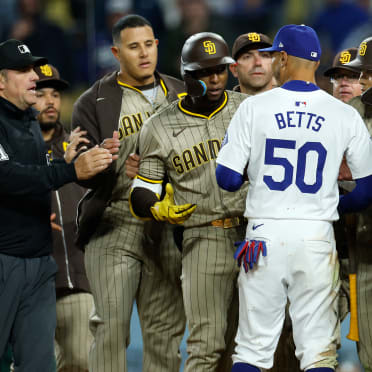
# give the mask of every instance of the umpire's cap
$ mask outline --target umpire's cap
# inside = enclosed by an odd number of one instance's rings
[[[50,87],[55,89],[59,91],[69,88],[69,83],[61,78],[58,69],[53,66],[49,64],[44,65],[38,66],[34,68],[35,71],[39,77],[39,79],[36,83],[36,89],[40,89]]]
[[[328,69],[324,72],[324,76],[331,77],[338,73],[343,71],[345,70],[358,73],[359,75],[359,71],[357,68],[348,66],[348,63],[356,58],[357,52],[357,48],[349,48],[341,51],[335,56],[333,62],[332,67]]]
[[[232,51],[232,55],[233,59],[237,60],[240,55],[247,50],[264,48],[272,46],[272,42],[268,36],[261,33],[252,32],[246,33],[238,36],[233,45]]]
[[[354,60],[347,64],[347,66],[351,67],[356,68],[359,70],[372,70],[372,37],[369,37],[362,41],[360,45],[359,46],[356,58]]]
[[[210,32],[202,32],[190,36],[186,41],[182,49],[181,58],[181,75],[184,76],[185,72],[190,72],[202,69],[235,62],[230,55],[228,46],[224,39],[218,34]]]
[[[36,66],[45,64],[48,62],[46,58],[42,57],[37,57],[32,55],[30,49],[22,42],[18,40],[14,39],[10,39],[0,43],[0,70],[4,69],[19,70],[31,66]]]

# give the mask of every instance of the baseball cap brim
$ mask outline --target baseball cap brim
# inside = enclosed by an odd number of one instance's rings
[[[1,63],[0,61],[0,69],[20,70],[21,69],[31,66],[36,67],[36,66],[40,66],[45,64],[49,62],[48,61],[47,58],[43,57],[31,56],[26,57],[28,58],[23,58],[16,61],[11,62],[7,63]]]
[[[36,81],[36,89],[49,88],[53,88],[59,91],[67,89],[70,85],[68,82],[61,79],[57,80],[58,79],[47,79],[40,81]]]
[[[337,73],[337,72],[341,72],[346,70],[352,72],[360,74],[359,73],[359,69],[347,66],[345,64],[342,66],[332,67],[326,70],[323,74],[323,75],[327,77],[331,77]]]
[[[280,50],[272,46],[273,47],[264,48],[258,50],[261,52],[275,52],[280,51]]]

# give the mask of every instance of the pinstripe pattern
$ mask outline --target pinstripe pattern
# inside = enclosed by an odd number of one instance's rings
[[[77,293],[65,296],[57,300],[57,326],[55,336],[56,355],[57,367],[57,372],[88,372],[88,357],[89,349],[93,339],[92,335],[89,329],[89,316],[93,307],[93,298],[91,294],[87,293]]]
[[[172,372],[179,370],[180,361],[179,348],[185,328],[185,319],[182,300],[182,293],[179,279],[181,272],[181,257],[168,230],[159,249],[159,257],[154,257],[141,246],[144,233],[144,223],[133,218],[129,210],[128,198],[131,181],[125,174],[124,163],[130,153],[135,152],[137,136],[143,123],[155,110],[139,91],[127,86],[123,86],[124,91],[120,117],[118,121],[119,135],[121,142],[119,157],[115,165],[118,178],[112,194],[110,206],[106,208],[99,226],[86,248],[85,255],[85,265],[95,304],[95,310],[90,320],[90,325],[94,338],[89,357],[89,371],[94,372],[127,372],[126,349],[130,341],[130,322],[133,304],[136,299],[143,337],[143,371]],[[159,87],[156,100],[158,109],[168,104],[162,89]]]
[[[223,359],[221,356],[226,347],[233,345],[233,339],[228,340],[228,344],[225,336],[227,329],[235,336],[237,323],[231,322],[235,317],[231,312],[228,319],[229,311],[237,313],[238,307],[236,292],[236,281],[238,273],[238,268],[233,258],[234,248],[234,242],[244,239],[245,230],[243,225],[238,228],[224,229],[206,226],[197,228],[190,228],[185,230],[183,243],[182,276],[182,284],[186,315],[188,320],[189,334],[187,341],[188,358],[185,367],[185,371],[225,371],[230,370],[232,365],[231,354],[225,354]]]
[[[141,157],[140,176],[153,180],[161,180],[166,172],[175,191],[175,200],[177,204],[190,203],[197,203],[197,209],[186,222],[183,241],[182,268],[182,286],[184,303],[189,330],[189,337],[187,341],[188,358],[185,367],[185,372],[227,371],[231,369],[232,362],[231,357],[237,325],[238,304],[237,299],[236,280],[238,273],[238,268],[233,258],[234,242],[244,238],[245,230],[243,226],[237,228],[225,229],[205,225],[216,219],[235,216],[242,216],[244,210],[246,188],[236,193],[229,193],[221,190],[217,185],[215,176],[216,158],[227,127],[233,114],[240,103],[247,96],[234,92],[227,92],[224,103],[208,118],[188,113],[175,103],[151,118],[145,123],[141,132],[139,144]]]
[[[372,207],[368,207],[366,211],[358,214],[357,239],[357,279],[358,316],[359,328],[359,341],[357,347],[360,360],[366,372],[372,372],[372,252],[371,248],[372,244]],[[349,103],[358,110],[364,121],[370,134],[372,135],[372,117],[366,118],[365,111],[365,106],[361,101],[360,96],[352,99]]]

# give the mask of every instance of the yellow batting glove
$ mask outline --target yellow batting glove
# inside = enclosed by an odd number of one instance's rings
[[[191,204],[175,205],[174,198],[174,193],[173,188],[170,183],[167,183],[166,188],[166,194],[162,200],[154,204],[151,208],[151,212],[154,217],[157,221],[166,221],[172,224],[181,224],[185,222],[190,216],[196,208],[196,204]]]

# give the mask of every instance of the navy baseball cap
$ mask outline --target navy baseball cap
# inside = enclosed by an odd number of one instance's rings
[[[320,61],[321,49],[319,40],[315,30],[308,26],[304,25],[299,25],[289,24],[291,25],[286,25],[280,28],[274,39],[272,47],[261,49],[258,50],[260,51],[279,52],[284,51],[289,55],[313,61]]]
[[[18,40],[14,39],[10,39],[1,43],[0,44],[0,70],[3,69],[20,70],[29,66],[37,66],[46,64],[48,62],[46,58],[42,57],[37,57],[32,55],[30,49],[22,42]]]

